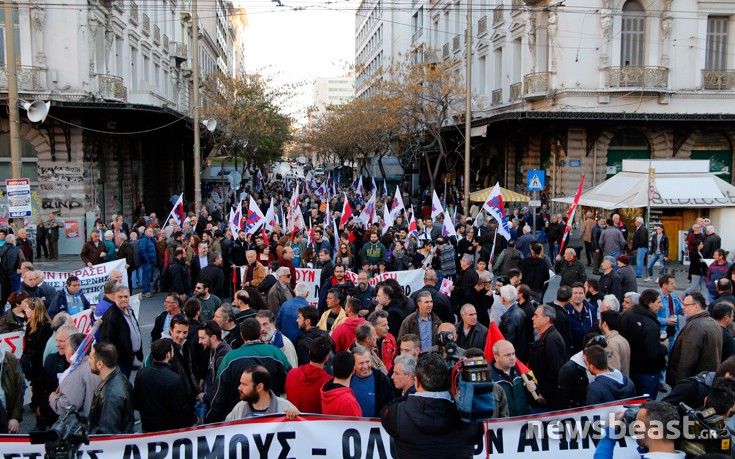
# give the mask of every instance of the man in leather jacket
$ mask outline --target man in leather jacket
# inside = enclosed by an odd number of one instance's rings
[[[117,351],[112,343],[95,343],[92,349],[89,361],[91,371],[101,377],[102,382],[95,391],[90,410],[89,420],[90,434],[125,434],[134,433],[134,414],[132,402],[132,388],[128,380],[121,372],[117,365]]]

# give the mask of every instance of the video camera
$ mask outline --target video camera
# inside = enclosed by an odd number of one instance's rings
[[[453,368],[455,363],[461,360],[462,349],[455,343],[455,334],[450,331],[439,332],[437,336],[437,345],[438,349],[447,360],[449,363],[450,369]]]
[[[356,285],[351,282],[346,282],[348,283],[339,284],[331,286],[330,289],[336,289],[340,290],[345,297],[345,300],[348,296],[355,297],[357,293],[357,289]]]
[[[87,419],[79,414],[75,406],[73,405],[66,409],[63,415],[53,424],[49,430],[43,431],[34,431],[29,434],[31,444],[45,444],[45,459],[73,459],[77,458],[77,453],[81,444],[89,444],[89,437],[88,433],[89,429]]]
[[[466,422],[481,422],[492,418],[494,411],[495,401],[490,364],[484,359],[468,359],[464,358],[456,362],[452,368],[451,377],[451,392],[461,419]]]
[[[725,419],[716,413],[714,408],[709,408],[702,410],[696,410],[683,403],[679,403],[677,407],[681,419],[690,421],[681,423],[682,428],[679,436],[675,441],[676,449],[685,452],[688,457],[695,457],[707,453],[720,453],[729,456],[732,443],[732,435],[724,423]],[[627,429],[635,421],[641,406],[635,406],[627,406],[622,419]]]

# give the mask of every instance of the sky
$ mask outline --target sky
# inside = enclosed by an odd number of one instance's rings
[[[260,71],[267,75],[274,75],[275,82],[304,83],[289,110],[297,119],[299,125],[305,120],[306,110],[312,99],[312,84],[315,78],[344,75],[354,61],[354,12],[360,2],[351,1],[281,0],[284,7],[278,7],[274,2],[263,0],[240,0],[240,6],[245,8],[249,25],[246,31],[246,67],[248,71]]]

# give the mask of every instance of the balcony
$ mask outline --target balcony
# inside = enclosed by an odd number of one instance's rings
[[[549,72],[538,72],[525,75],[524,78],[524,85],[523,97],[527,99],[541,98],[545,98],[549,87]]]
[[[455,35],[453,39],[453,46],[452,48],[454,53],[459,52],[460,48],[460,37],[459,35]]]
[[[143,14],[142,17],[142,29],[144,34],[149,36],[150,34],[150,18],[147,14]]]
[[[16,66],[17,76],[17,87],[19,91],[38,91],[43,89],[41,83],[41,74],[42,70],[40,67],[24,66]],[[6,66],[2,65],[0,68],[0,88],[7,90],[8,86],[8,75]]]
[[[523,0],[512,0],[511,13],[511,14],[515,14],[519,12],[520,12],[521,8],[523,5]]]
[[[130,21],[136,25],[137,25],[139,21],[138,10],[138,6],[135,2],[131,0],[130,2],[129,15]]]
[[[416,42],[422,37],[423,33],[423,28],[420,28],[414,32],[412,36],[412,43],[414,43]]]
[[[521,98],[522,88],[522,84],[523,83],[519,82],[511,85],[510,86],[509,100],[512,101],[517,100]]]
[[[178,62],[182,62],[188,59],[187,44],[180,42],[170,42],[169,48],[169,52],[172,57]]]
[[[447,43],[446,42],[443,46],[442,51],[442,55],[445,59],[449,57],[449,44]]]
[[[492,92],[492,102],[491,102],[493,106],[499,105],[503,103],[503,93],[502,89],[497,89],[493,91]]]
[[[659,90],[668,88],[668,81],[669,69],[664,67],[627,66],[621,67],[608,67],[606,70],[608,87],[613,88],[642,88]]]
[[[127,89],[124,85],[123,78],[114,75],[98,74],[97,79],[98,91],[103,99],[121,102],[127,102]]]
[[[701,71],[702,75],[702,89],[709,90],[735,90],[735,70],[710,70],[704,69]]]
[[[124,13],[124,2],[120,1],[114,1],[113,3],[113,7],[121,13]]]
[[[164,53],[169,53],[169,49],[170,43],[169,38],[165,33],[163,36],[163,47]]]
[[[154,43],[159,44],[160,44],[160,35],[161,35],[159,26],[158,25],[154,25],[153,30],[153,37]]]
[[[486,33],[487,31],[487,16],[484,16],[478,20],[478,35],[482,35]]]
[[[497,26],[503,22],[503,15],[504,7],[501,3],[500,5],[496,6],[493,11],[493,26]]]

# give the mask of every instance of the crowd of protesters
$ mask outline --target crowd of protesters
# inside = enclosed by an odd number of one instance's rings
[[[540,207],[533,216],[527,208],[508,210],[509,240],[499,234],[497,223],[476,206],[465,216],[459,200],[446,196],[446,212],[433,219],[430,199],[413,200],[404,193],[401,211],[389,227],[379,218],[396,205],[394,195],[379,192],[371,224],[358,221],[366,199],[354,190],[326,199],[313,193],[302,193],[297,202],[306,226],[289,231],[290,192],[278,181],[253,194],[264,215],[273,203],[278,222],[270,231],[233,231],[220,206],[205,206],[179,224],[141,213],[130,227],[118,215],[108,224],[99,220],[79,256],[87,266],[124,258],[126,271],[112,274],[94,307],[79,292],[79,279],[71,277],[62,292],[44,290],[42,275],[27,265],[23,243],[8,234],[0,251],[15,261],[2,277],[8,306],[0,322],[0,332],[26,329],[24,355],[18,372],[13,363],[3,365],[1,427],[17,433],[23,397],[21,371],[30,382],[39,427],[50,424],[59,414],[59,397],[74,398],[90,417],[95,433],[128,433],[133,430],[132,409],[139,411],[143,431],[155,431],[274,413],[293,418],[301,412],[380,417],[388,430],[414,432],[402,447],[445,426],[447,451],[470,451],[477,433],[454,417],[427,420],[396,413],[448,407],[416,405],[412,393],[448,393],[448,376],[434,377],[439,362],[432,360],[439,332],[449,331],[464,355],[487,358],[496,384],[496,418],[599,404],[640,395],[655,399],[663,389],[672,403],[684,400],[699,408],[714,380],[730,399],[727,412],[735,407],[735,362],[733,272],[720,246],[711,249],[716,266],[692,273],[692,287],[706,287],[677,297],[675,277],[664,273],[668,241],[661,228],[650,242],[641,233],[642,219],[630,235],[618,216],[596,219],[588,212],[580,228],[587,264],[582,261],[581,247],[561,247],[569,221]],[[102,324],[88,365],[76,366],[60,383],[54,375],[64,372],[81,339],[68,321],[69,315],[91,307]],[[150,355],[144,355],[139,321],[129,306],[131,290],[121,285],[122,276],[146,298],[161,293],[162,311],[153,324]],[[371,286],[370,279],[383,272],[423,269],[424,287],[407,297],[399,281],[389,279]],[[309,305],[310,286],[296,281],[296,268],[321,268],[319,301]],[[638,290],[637,280],[646,268],[650,277],[657,260],[661,266],[657,289]],[[696,228],[692,232],[692,264],[710,237]],[[561,283],[552,302],[542,302],[552,275],[558,275]],[[496,325],[504,336],[485,352],[488,329]],[[529,365],[531,379],[522,377],[516,366],[518,360]],[[451,218],[457,234],[447,234],[444,218]],[[340,222],[347,198],[353,216]],[[127,380],[135,366],[142,363],[132,387]],[[356,285],[345,275],[348,270],[358,275]],[[117,411],[106,409],[114,399]]]

